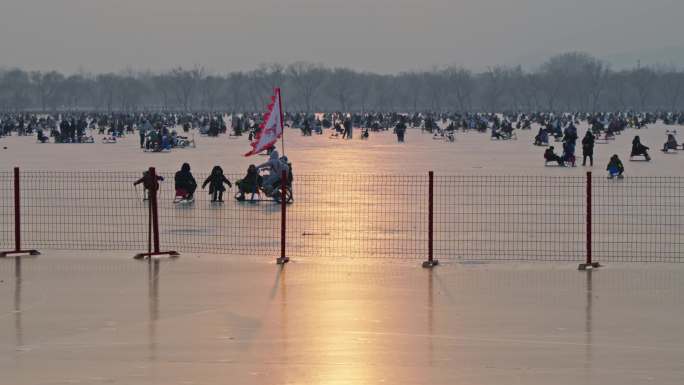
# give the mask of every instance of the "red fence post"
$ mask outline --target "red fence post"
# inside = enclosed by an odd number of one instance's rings
[[[15,166],[14,171],[14,206],[15,238],[15,251],[21,251],[21,218],[20,209],[21,205],[20,192],[20,181],[19,168]]]
[[[181,254],[175,251],[160,251],[159,229],[158,212],[158,200],[159,180],[154,167],[150,167],[146,176],[147,179],[144,183],[144,187],[148,189],[148,196],[149,212],[148,216],[151,216],[152,238],[154,249],[150,252],[144,253],[140,253],[134,256],[135,259],[151,258],[151,257],[163,255],[167,255],[171,257],[177,257]]]
[[[281,194],[280,198],[281,208],[281,238],[280,257],[276,259],[277,264],[281,265],[289,262],[289,258],[286,255],[286,208],[287,200],[288,178],[288,174],[286,170],[283,170],[281,177]]]
[[[14,205],[15,249],[12,251],[0,252],[0,257],[28,255],[36,256],[41,254],[36,250],[22,250],[21,245],[21,212],[20,183],[20,172],[19,167],[14,167],[14,174],[13,184],[14,190]]]
[[[586,262],[579,265],[578,270],[587,270],[587,268],[596,268],[600,267],[600,263],[592,261],[592,172],[588,171],[586,174],[586,221]]]
[[[434,199],[434,175],[433,171],[429,171],[428,178],[429,189],[428,190],[428,259],[421,264],[425,268],[431,268],[439,264],[438,260],[434,259],[433,252],[433,221],[434,217],[433,213]]]
[[[159,185],[157,179],[156,171],[154,167],[149,168],[149,176],[153,182],[149,201],[150,205],[151,212],[152,218],[153,240],[153,253],[160,253],[159,231],[158,210],[158,195]]]

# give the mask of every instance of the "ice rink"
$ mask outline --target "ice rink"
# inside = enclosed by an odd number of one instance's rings
[[[275,257],[252,257],[183,253],[181,258],[150,263],[131,260],[132,252],[76,252],[44,250],[38,258],[0,259],[0,385],[107,384],[461,384],[468,385],[557,384],[681,384],[684,379],[684,265],[609,263],[595,271],[577,272],[577,263],[463,262],[448,260],[433,270],[420,269],[420,260],[395,258],[296,258],[285,267],[275,266]],[[304,174],[425,175],[432,169],[439,175],[583,176],[589,169],[601,175],[611,154],[616,153],[624,160],[627,176],[681,176],[684,154],[667,155],[660,152],[668,127],[658,124],[644,130],[629,129],[608,144],[597,144],[594,168],[543,167],[543,148],[531,146],[536,131],[517,131],[518,140],[491,141],[488,134],[458,132],[454,143],[433,139],[431,134],[409,129],[406,144],[397,144],[392,133],[371,133],[371,139],[346,141],[323,136],[302,137],[298,130],[286,130],[286,153],[294,165],[295,176]],[[138,172],[155,165],[163,174],[176,171],[183,162],[190,162],[194,172],[207,173],[216,163],[229,173],[243,173],[249,164],[266,161],[264,156],[241,157],[248,149],[247,139],[196,137],[198,147],[165,153],[142,153],[133,134],[114,144],[70,144],[37,144],[32,136],[0,138],[0,164],[6,172],[16,165],[26,171],[81,170]],[[652,162],[628,162],[633,135],[651,147]],[[587,126],[581,125],[580,139]]]
[[[593,272],[577,272],[575,264],[448,264],[429,271],[413,263],[392,261],[341,261],[293,262],[282,268],[269,261],[193,255],[152,264],[132,261],[128,255],[97,255],[49,252],[35,259],[0,259],[0,369],[3,384],[370,384],[681,384],[684,377],[684,336],[682,332],[684,268],[678,265],[615,264]]]
[[[544,167],[543,153],[546,148],[531,145],[539,127],[535,123],[532,130],[515,130],[518,140],[495,141],[490,139],[490,133],[457,132],[455,142],[451,143],[441,140],[434,140],[432,134],[415,129],[406,130],[406,143],[400,145],[391,131],[377,133],[371,132],[369,140],[361,140],[358,128],[352,140],[330,138],[330,129],[322,135],[302,136],[299,129],[285,128],[285,153],[293,164],[295,174],[333,174],[424,175],[431,169],[437,174],[462,175],[583,175],[587,170],[604,173],[611,154],[618,154],[625,164],[627,176],[670,176],[681,175],[681,168],[684,163],[684,154],[664,154],[660,151],[666,139],[666,130],[679,130],[678,140],[681,144],[684,137],[684,128],[680,126],[666,126],[660,123],[650,125],[647,129],[628,129],[607,144],[596,144],[594,168],[572,168]],[[169,153],[145,153],[139,147],[138,134],[130,134],[115,144],[100,144],[101,136],[94,135],[96,144],[38,144],[35,137],[12,137],[0,138],[0,156],[0,163],[8,172],[12,166],[19,166],[28,171],[50,170],[141,171],[155,165],[161,172],[176,172],[183,162],[189,162],[194,172],[208,173],[214,165],[220,165],[226,172],[243,174],[250,163],[258,164],[267,160],[265,156],[242,157],[251,149],[246,135],[233,139],[224,134],[216,138],[194,135],[198,148],[177,149]],[[643,143],[651,148],[652,162],[628,162],[632,142],[634,135],[640,135]],[[587,128],[584,122],[578,126],[577,157],[581,165],[581,140]],[[562,153],[562,142],[550,141],[558,154]],[[282,156],[282,142],[277,145]]]

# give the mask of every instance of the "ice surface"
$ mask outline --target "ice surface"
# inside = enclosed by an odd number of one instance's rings
[[[271,259],[184,254],[179,260],[149,264],[130,260],[130,254],[43,251],[44,255],[34,259],[0,259],[0,384],[22,385],[63,384],[405,384],[681,384],[684,378],[683,288],[684,265],[612,264],[593,272],[576,272],[576,264],[447,263],[429,272],[413,260],[374,259],[294,260],[282,270]],[[286,131],[286,151],[298,174],[341,174],[425,175],[431,169],[440,174],[491,175],[582,175],[587,168],[544,168],[542,149],[530,145],[536,130],[518,133],[518,141],[492,142],[488,134],[458,133],[455,144],[433,140],[431,135],[409,130],[406,144],[397,144],[391,133],[372,134],[369,140],[344,141],[323,136],[301,137],[296,129]],[[105,170],[138,172],[152,165],[171,173],[187,160],[196,172],[207,172],[218,163],[228,172],[243,172],[249,164],[264,161],[265,157],[242,158],[249,147],[245,139],[197,137],[198,147],[165,154],[142,153],[137,147],[137,136],[130,136],[116,144],[35,144],[35,138],[0,138],[0,164],[5,172],[16,164],[26,170]],[[645,131],[629,130],[610,144],[597,144],[594,171],[603,173],[609,156],[617,152],[624,161],[628,176],[681,176],[682,154],[666,155],[657,150],[665,140],[665,126],[655,125]],[[652,150],[653,163],[627,162],[632,138],[637,133]]]
[[[666,131],[680,127],[655,124],[646,129],[628,129],[608,144],[597,144],[595,148],[595,163],[593,168],[560,168],[543,166],[544,147],[534,147],[532,143],[538,127],[525,131],[516,130],[519,140],[503,141],[491,141],[489,133],[458,132],[454,143],[433,139],[431,134],[413,128],[407,131],[406,143],[398,144],[392,132],[370,133],[370,139],[362,141],[357,133],[353,140],[333,139],[329,137],[329,130],[322,136],[303,137],[297,129],[286,129],[285,138],[286,155],[293,163],[296,174],[380,174],[423,175],[432,169],[438,174],[499,175],[580,175],[589,170],[603,174],[610,156],[615,153],[624,161],[627,176],[670,176],[681,175],[681,167],[684,163],[684,154],[663,154],[660,150],[666,138]],[[179,149],[169,153],[145,153],[140,150],[137,134],[128,136],[116,144],[103,144],[95,134],[96,144],[37,144],[35,137],[11,137],[0,139],[0,146],[6,146],[7,150],[0,150],[0,165],[7,169],[16,165],[28,170],[92,170],[139,171],[155,165],[163,172],[176,172],[183,162],[190,162],[194,172],[209,172],[214,165],[221,165],[226,172],[244,173],[250,163],[258,164],[266,160],[265,156],[242,157],[250,149],[246,135],[236,140],[225,135],[215,138],[196,135],[197,148]],[[633,135],[640,135],[643,143],[651,148],[652,162],[628,162]],[[578,141],[576,153],[581,165],[581,146]],[[586,122],[579,126],[580,139],[584,134]],[[558,153],[562,152],[562,144],[552,142]]]
[[[583,261],[585,246],[585,191],[584,172],[591,169],[596,173],[594,205],[595,256],[602,261],[673,260],[681,258],[684,210],[678,190],[682,178],[655,186],[652,181],[636,183],[632,176],[679,176],[684,154],[666,155],[659,151],[667,131],[678,127],[657,124],[643,130],[629,129],[608,144],[596,144],[595,167],[544,167],[542,157],[545,148],[531,145],[537,128],[527,131],[517,130],[518,141],[490,141],[490,133],[458,132],[455,144],[433,139],[431,134],[409,129],[406,144],[398,144],[392,132],[372,133],[369,140],[331,139],[328,134],[303,138],[298,130],[286,129],[285,149],[295,168],[295,203],[289,207],[288,245],[295,257],[340,256],[368,257],[381,256],[424,258],[427,232],[427,171],[436,171],[435,212],[435,250],[440,258]],[[137,252],[145,248],[147,238],[146,205],[131,184],[147,166],[156,166],[168,179],[162,185],[160,208],[162,246],[183,251],[242,253],[249,250],[275,254],[279,246],[279,209],[272,204],[251,206],[233,201],[233,192],[227,192],[225,205],[211,205],[205,192],[199,194],[193,207],[173,205],[172,174],[187,160],[198,179],[219,163],[233,181],[243,175],[248,164],[265,162],[265,156],[243,157],[248,148],[247,136],[235,140],[225,135],[215,138],[197,136],[197,149],[179,149],[169,153],[142,153],[135,134],[113,144],[42,144],[30,137],[9,137],[0,141],[7,149],[0,152],[0,161],[8,172],[14,163],[26,170],[100,170],[123,171],[127,174],[89,176],[70,184],[70,174],[32,179],[24,181],[25,244],[42,249],[51,247],[112,249],[126,247]],[[615,152],[623,158],[628,178],[618,183],[604,179],[606,161]],[[632,138],[638,134],[651,149],[653,162],[628,162]],[[483,175],[561,177],[534,179],[447,180],[445,175],[479,176]],[[10,224],[0,234],[0,247],[14,244]],[[13,220],[10,202],[0,213],[8,225]],[[0,200],[12,202],[10,185],[0,192]],[[415,180],[397,179],[404,175],[417,175]],[[580,125],[580,137],[587,127]]]
[[[271,262],[201,256],[151,264],[129,260],[128,255],[90,255],[50,252],[36,259],[0,260],[0,383],[17,385],[118,383],[123,384],[534,384],[681,384],[684,377],[684,334],[681,327],[684,266],[615,264],[590,273],[578,272],[574,264],[470,264],[442,266],[431,271],[395,261],[316,263],[294,261],[282,269]]]

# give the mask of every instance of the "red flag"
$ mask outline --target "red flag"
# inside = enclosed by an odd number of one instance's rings
[[[268,110],[264,117],[263,122],[259,125],[260,129],[255,139],[251,144],[252,150],[244,155],[249,157],[273,146],[278,139],[282,136],[283,132],[282,110],[280,92],[280,88],[274,88],[274,94],[271,98],[271,102],[268,106]]]

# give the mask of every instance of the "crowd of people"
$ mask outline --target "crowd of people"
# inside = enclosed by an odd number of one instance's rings
[[[330,138],[354,140],[354,127],[361,127],[360,138],[365,140],[373,133],[392,131],[399,143],[404,143],[408,129],[416,129],[433,134],[433,138],[453,142],[457,132],[489,132],[492,140],[517,140],[516,130],[531,130],[533,126],[538,127],[532,145],[546,147],[543,156],[546,164],[567,167],[576,167],[576,146],[580,136],[578,128],[581,122],[588,128],[581,139],[582,153],[582,166],[593,166],[594,160],[595,144],[607,142],[622,134],[629,128],[642,129],[658,121],[668,126],[684,125],[684,112],[641,113],[629,112],[603,113],[501,113],[416,113],[410,114],[373,112],[355,113],[330,112],[326,113],[284,113],[284,126],[300,130],[305,137],[330,131]],[[104,135],[103,143],[117,143],[117,138],[138,133],[141,150],[155,152],[168,151],[175,148],[195,147],[194,133],[214,137],[225,134],[233,138],[245,136],[250,142],[258,135],[263,115],[258,113],[175,113],[169,112],[125,113],[73,112],[51,114],[17,113],[0,114],[0,136],[13,135],[35,135],[38,143],[94,143],[93,134]],[[642,143],[637,134],[633,139],[630,157],[651,161],[650,148]],[[674,130],[668,130],[662,152],[676,152],[680,147]],[[223,192],[216,182],[209,182],[211,191]],[[246,178],[253,187],[255,178],[253,170]],[[560,147],[560,154],[550,143],[552,137]],[[268,187],[272,181],[268,177],[262,182]],[[610,162],[619,161],[619,156],[613,155]],[[625,171],[620,162],[620,176]],[[214,200],[222,200],[219,193]],[[220,168],[214,171],[219,175]]]

